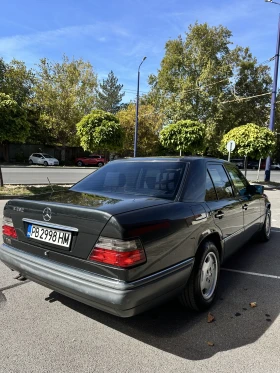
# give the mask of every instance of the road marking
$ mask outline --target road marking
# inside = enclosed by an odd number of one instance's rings
[[[251,275],[256,276],[270,278],[276,279],[280,279],[280,276],[271,275],[258,273],[245,271],[230,269],[225,268],[221,268],[221,270],[232,272],[234,272],[238,273]]]

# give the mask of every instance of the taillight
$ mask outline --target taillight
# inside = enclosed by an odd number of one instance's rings
[[[108,264],[119,267],[125,268],[137,265],[146,262],[146,257],[145,252],[139,239],[130,240],[126,241],[117,239],[113,239],[105,237],[100,237],[94,247],[88,259],[92,261]]]
[[[2,230],[3,235],[17,239],[17,234],[13,224],[12,219],[7,217],[3,217]]]

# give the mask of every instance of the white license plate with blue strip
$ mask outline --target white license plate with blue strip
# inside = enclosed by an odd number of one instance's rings
[[[71,239],[72,233],[47,227],[38,226],[33,224],[28,224],[27,235],[29,238],[53,244],[65,247],[69,247],[71,242]]]

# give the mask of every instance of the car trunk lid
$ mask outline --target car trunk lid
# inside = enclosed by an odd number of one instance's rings
[[[77,192],[67,191],[68,192],[53,193],[26,198],[12,200],[8,202],[5,208],[9,210],[9,215],[12,219],[16,230],[19,242],[25,243],[36,246],[44,250],[60,252],[68,256],[73,256],[82,259],[87,259],[103,229],[112,216],[125,212],[152,206],[158,204],[167,203],[171,201],[152,198],[140,197],[136,198],[116,197],[108,197]],[[52,235],[51,241],[49,235]]]

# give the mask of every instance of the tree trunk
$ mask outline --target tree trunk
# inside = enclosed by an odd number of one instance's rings
[[[65,146],[64,144],[61,150],[61,161],[64,162],[65,162],[65,155],[66,151]]]
[[[4,185],[3,179],[1,165],[0,167],[0,187],[3,187]]]
[[[259,181],[260,168],[261,164],[261,158],[259,161],[258,171],[257,176],[257,181]]]

